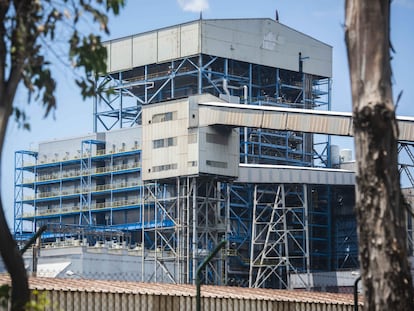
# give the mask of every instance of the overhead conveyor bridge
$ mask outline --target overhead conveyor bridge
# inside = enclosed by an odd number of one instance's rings
[[[270,184],[304,184],[327,185],[355,185],[355,172],[341,169],[316,168],[314,167],[303,167],[279,165],[249,164],[239,164],[239,175],[235,182],[236,183],[246,183],[259,184],[263,183]]]
[[[218,125],[225,125],[239,127],[247,127],[278,130],[283,131],[290,131],[332,135],[341,136],[353,136],[352,114],[344,112],[322,111],[306,109],[288,108],[239,104],[234,104],[219,102],[205,102],[199,104],[199,126]],[[399,129],[399,142],[414,142],[414,117],[398,116],[397,118]]]

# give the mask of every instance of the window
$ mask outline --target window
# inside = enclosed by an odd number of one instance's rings
[[[169,137],[169,138],[153,140],[153,149],[155,149],[167,147],[176,146],[177,144],[177,137]]]
[[[154,114],[152,117],[152,123],[157,123],[170,121],[178,119],[177,118],[177,111],[173,111],[171,112],[162,113],[158,114]]]
[[[206,165],[208,166],[220,168],[227,168],[228,166],[227,162],[216,161],[210,160],[206,160]]]
[[[174,146],[177,144],[177,138],[175,137],[170,137],[166,139],[167,141],[167,147]]]
[[[159,172],[164,171],[177,169],[178,166],[177,163],[172,163],[174,164],[168,164],[157,166],[152,167],[152,171],[155,172]]]
[[[188,167],[196,167],[197,165],[197,161],[188,161]]]
[[[153,140],[153,149],[163,148],[164,146],[164,139],[156,139],[158,140]]]

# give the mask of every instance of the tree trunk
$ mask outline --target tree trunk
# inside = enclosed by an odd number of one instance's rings
[[[0,252],[6,267],[10,275],[12,284],[11,302],[12,306],[11,310],[16,311],[25,310],[25,306],[30,298],[30,293],[28,284],[28,280],[22,256],[12,235],[7,224],[4,212],[2,201],[0,195]],[[10,115],[10,110],[0,106],[0,153],[1,155],[8,120]],[[0,99],[5,107],[11,107],[11,102],[9,98],[0,95]]]
[[[406,211],[401,193],[398,166],[397,144],[398,132],[392,95],[391,78],[389,25],[390,17],[390,0],[346,0],[346,39],[351,81],[355,143],[357,167],[356,178],[356,206],[359,240],[359,255],[364,291],[364,306],[366,310],[414,310],[412,281],[408,261],[406,227]]]

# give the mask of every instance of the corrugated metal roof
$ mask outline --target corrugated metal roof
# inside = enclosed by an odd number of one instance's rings
[[[80,279],[68,279],[35,277],[29,278],[30,289],[52,291],[68,291],[100,293],[135,294],[165,296],[179,296],[196,297],[196,287],[192,285],[180,285],[160,283],[150,283],[96,280]],[[202,286],[201,291],[201,296],[208,298],[259,300],[269,301],[338,304],[353,305],[353,294],[339,294],[319,292],[298,291],[288,290],[260,289],[220,286]],[[10,279],[8,275],[4,274],[0,274],[0,284],[10,283]]]

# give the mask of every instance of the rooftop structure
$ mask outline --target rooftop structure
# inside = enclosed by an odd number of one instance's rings
[[[302,282],[301,288],[310,288],[309,273],[358,267],[354,211],[354,177],[352,171],[338,169],[339,152],[332,153],[329,135],[352,135],[352,121],[349,114],[330,112],[332,47],[270,19],[238,19],[234,20],[199,20],[107,42],[109,71],[100,77],[98,88],[112,88],[112,97],[97,97],[94,106],[94,134],[40,143],[37,151],[17,151],[15,165],[15,233],[20,240],[44,223],[49,226],[43,242],[77,238],[90,246],[115,240],[140,249],[141,257],[137,274],[146,282],[194,283],[197,267],[220,240],[228,240],[224,250],[211,261],[203,275],[203,283],[256,287],[289,288],[291,276],[295,275],[295,284]],[[400,118],[402,149],[411,154],[413,119]]]

